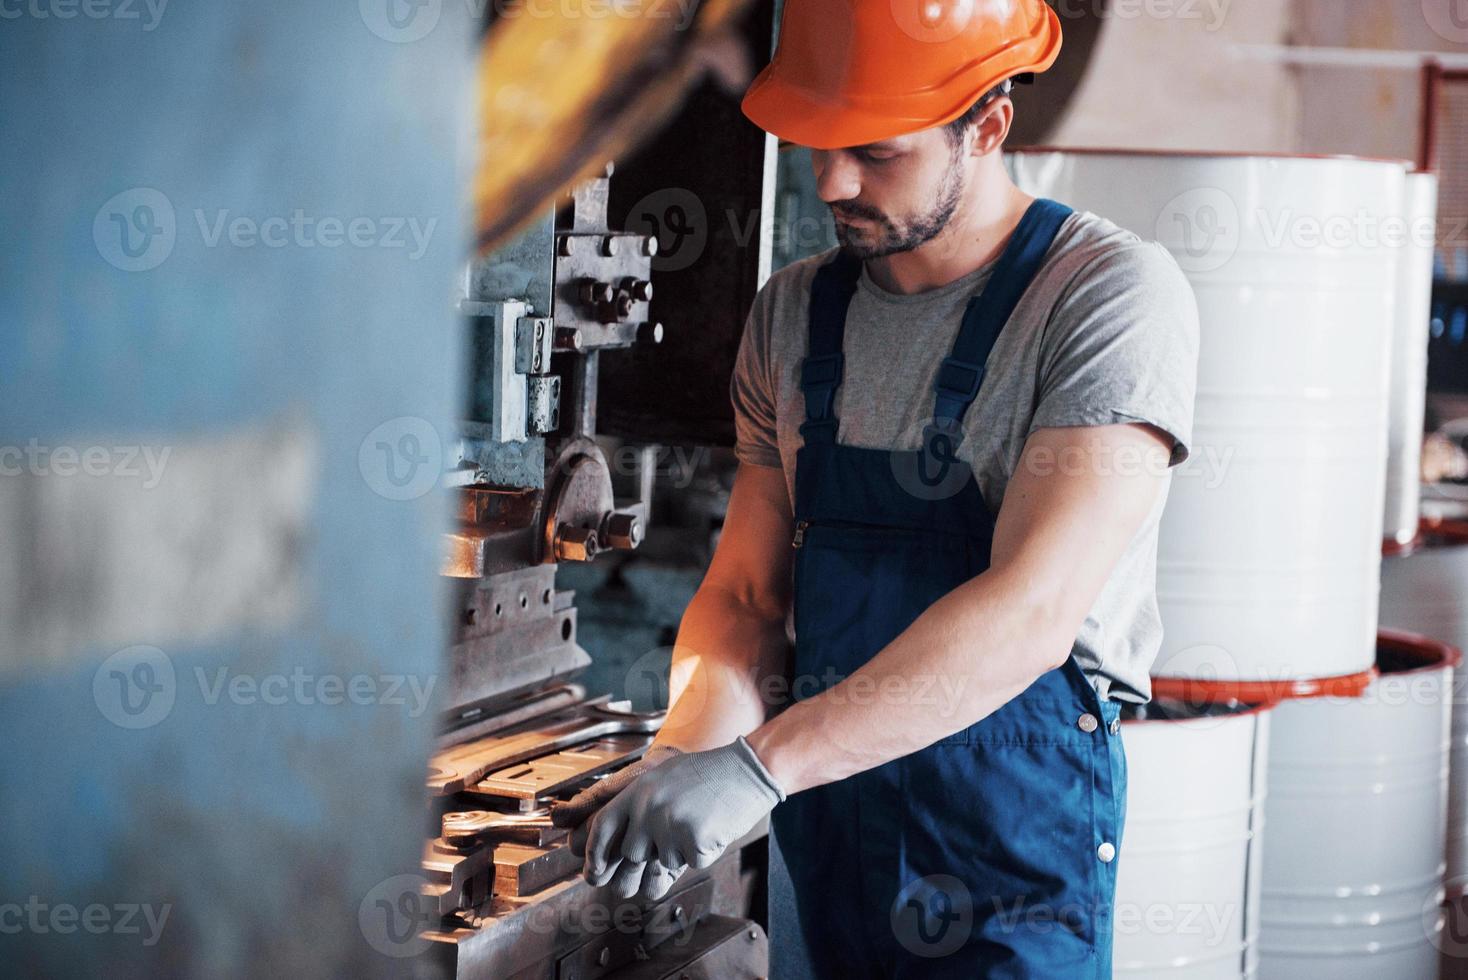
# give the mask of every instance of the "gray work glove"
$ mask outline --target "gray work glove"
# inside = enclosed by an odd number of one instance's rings
[[[567,802],[554,805],[551,811],[551,820],[554,827],[571,828],[570,846],[577,857],[584,857],[584,849],[590,824],[589,819],[608,802],[641,774],[667,760],[682,754],[681,750],[671,746],[653,743],[638,761],[597,782],[574,796]]]
[[[689,865],[702,868],[712,864],[732,842],[744,835],[786,795],[742,736],[727,745],[711,750],[680,754],[643,773],[602,808],[592,820],[583,875],[595,887],[612,883],[618,897],[629,898],[639,894],[652,901],[662,897]]]

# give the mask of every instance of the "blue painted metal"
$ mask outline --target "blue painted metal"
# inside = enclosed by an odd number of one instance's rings
[[[422,784],[434,713],[415,700],[411,682],[437,696],[443,637],[437,558],[449,502],[440,490],[397,500],[364,473],[363,441],[382,423],[430,427],[447,447],[463,392],[463,343],[452,301],[469,234],[462,219],[473,47],[468,5],[429,3],[68,4],[42,0],[8,7],[0,38],[0,448],[151,443],[207,454],[241,433],[266,433],[267,452],[226,488],[201,482],[224,515],[273,494],[269,433],[283,432],[306,452],[306,480],[288,484],[304,523],[271,560],[298,577],[297,601],[285,616],[255,616],[247,606],[221,628],[199,629],[200,609],[178,608],[160,638],[130,635],[126,611],[96,618],[107,629],[42,656],[34,639],[75,609],[110,599],[89,576],[63,577],[47,595],[26,593],[33,571],[58,550],[83,550],[99,568],[149,544],[100,532],[118,523],[106,506],[65,541],[19,502],[55,497],[57,475],[1,475],[0,588],[28,622],[0,623],[0,973],[40,975],[358,976],[408,971],[415,963],[369,942],[358,920],[382,880],[417,869],[424,833]],[[110,722],[93,691],[103,661],[132,642],[157,646],[175,669],[173,708],[153,725],[133,730]],[[372,679],[369,703],[326,704],[335,687],[310,687],[278,704],[213,688],[221,670],[259,685],[277,677]],[[156,551],[162,560],[193,552],[207,575],[215,529],[182,522]],[[109,910],[99,931],[57,908]],[[413,450],[389,428],[384,453]],[[168,913],[152,944],[146,912]],[[282,245],[249,240],[252,226]]]

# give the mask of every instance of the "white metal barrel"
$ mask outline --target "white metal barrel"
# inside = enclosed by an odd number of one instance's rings
[[[1378,676],[1360,697],[1285,701],[1274,709],[1268,759],[1270,793],[1265,809],[1271,839],[1264,855],[1260,960],[1260,980],[1364,980],[1435,977],[1442,920],[1443,841],[1448,772],[1449,698],[1458,651],[1437,641],[1402,633],[1381,633],[1378,645]]]
[[[1268,157],[1104,151],[1016,150],[1009,166],[1022,190],[1095,212],[1168,249],[1191,281],[1200,313],[1201,339],[1193,454],[1174,476],[1159,540],[1157,591],[1166,633],[1153,675],[1264,681],[1349,675],[1369,670],[1374,660],[1386,451],[1388,357],[1400,250],[1383,241],[1385,223],[1401,216],[1408,164],[1348,158]]]
[[[1383,560],[1380,619],[1384,627],[1406,630],[1446,642],[1461,649],[1468,648],[1468,524],[1445,522],[1423,525],[1423,532],[1412,551]],[[1454,680],[1451,715],[1451,744],[1446,843],[1446,888],[1450,898],[1468,895],[1468,671],[1459,670]]]
[[[1171,710],[1161,699],[1148,706],[1150,718],[1125,721],[1122,727],[1128,770],[1128,808],[1119,859],[1113,946],[1114,976],[1131,980],[1236,980],[1256,975],[1260,854],[1269,711],[1213,706],[1201,712]]]
[[[1424,425],[1426,379],[1438,188],[1438,176],[1427,171],[1408,174],[1405,195],[1405,232],[1398,269],[1398,314],[1394,326],[1391,359],[1388,461],[1385,490],[1384,539],[1397,544],[1408,544],[1417,533],[1421,487],[1421,453]]]

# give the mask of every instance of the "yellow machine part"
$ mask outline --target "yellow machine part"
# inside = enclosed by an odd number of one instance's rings
[[[701,0],[694,12],[686,0],[530,0],[525,7],[512,6],[492,23],[484,38],[478,85],[479,151],[474,193],[479,249],[486,252],[510,237],[568,187],[599,172],[605,161],[627,152],[663,125],[681,103],[687,89],[728,46],[730,28],[748,0]]]

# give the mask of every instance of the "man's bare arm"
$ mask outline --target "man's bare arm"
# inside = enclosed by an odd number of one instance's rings
[[[748,742],[787,794],[841,779],[919,750],[984,718],[1023,691],[1043,673],[1065,663],[1081,625],[1115,565],[1164,490],[1170,439],[1147,425],[1039,429],[1028,439],[1019,467],[1009,483],[997,523],[990,569],[944,596],[850,677],[815,697],[797,703],[749,735]]]
[[[748,464],[739,464],[722,533],[708,572],[683,616],[675,644],[670,680],[672,709],[656,742],[687,750],[699,750],[727,744],[739,735],[746,735],[765,722],[769,699],[762,696],[762,678],[783,673],[788,647],[785,625],[789,601],[792,521],[786,481],[782,469]]]

